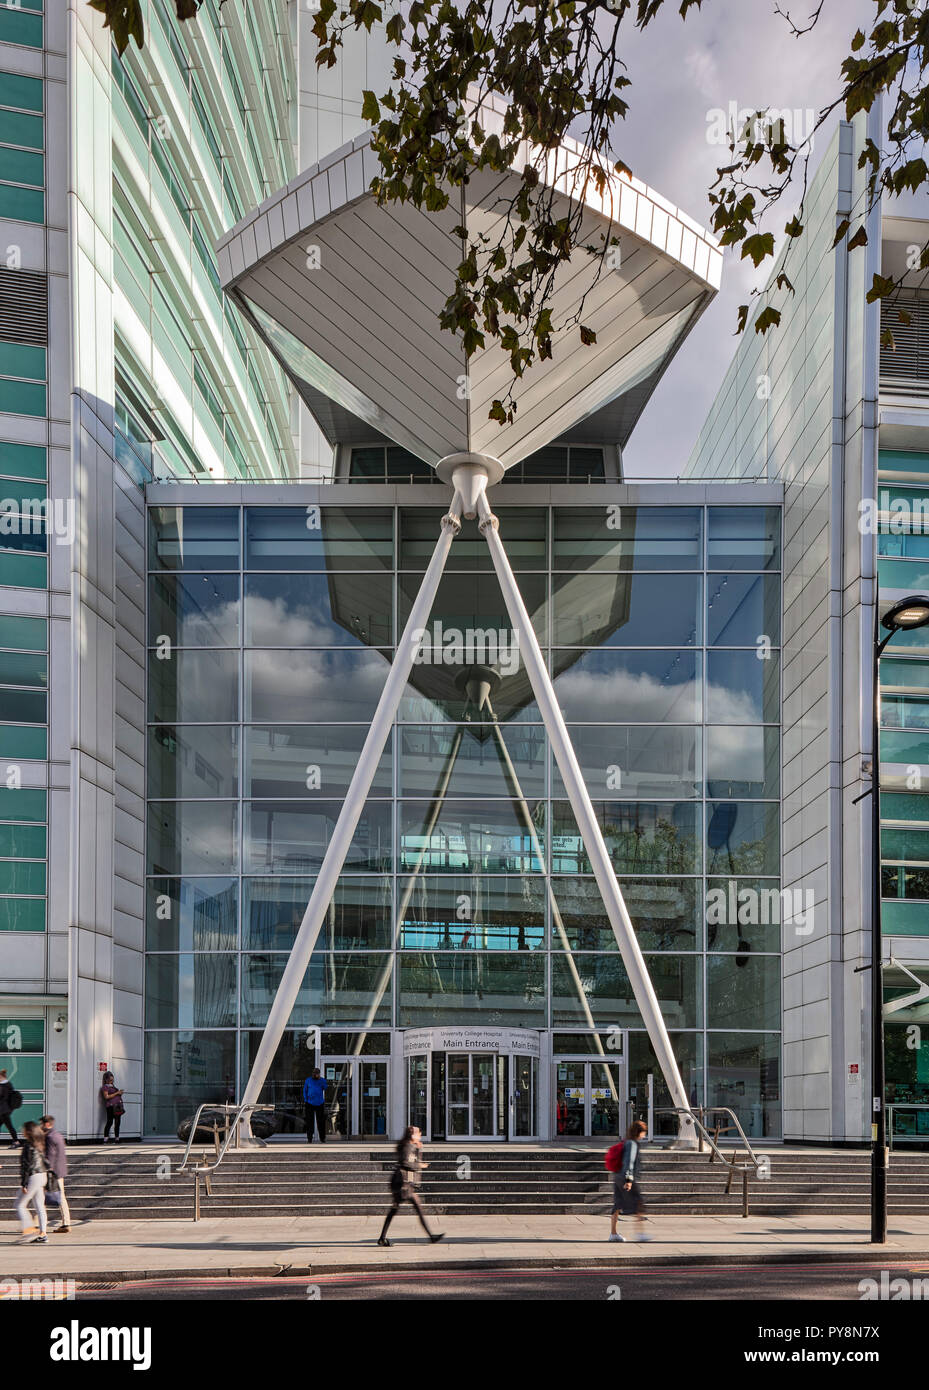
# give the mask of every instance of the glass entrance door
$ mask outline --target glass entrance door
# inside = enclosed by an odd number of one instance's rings
[[[446,1054],[446,1121],[448,1138],[506,1138],[506,1114],[505,1059],[493,1053],[457,1054]]]
[[[515,1054],[509,1057],[511,1099],[510,1120],[511,1125],[510,1138],[534,1138],[538,1136],[538,1058]]]
[[[323,1070],[326,1084],[327,1137],[356,1138],[388,1137],[388,1065],[385,1060],[362,1057],[339,1058],[326,1058]]]
[[[555,1133],[557,1137],[576,1137],[607,1138],[619,1136],[622,1117],[625,1113],[625,1071],[622,1063],[602,1061],[561,1059],[555,1063]]]
[[[388,1133],[387,1076],[388,1067],[386,1062],[359,1058],[355,1064],[359,1102],[359,1127],[361,1136],[365,1138],[386,1138]]]

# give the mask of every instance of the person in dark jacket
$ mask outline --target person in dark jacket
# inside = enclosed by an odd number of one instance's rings
[[[53,1116],[45,1115],[39,1121],[45,1137],[45,1156],[50,1172],[55,1176],[59,1197],[61,1220],[60,1224],[53,1228],[53,1233],[68,1233],[70,1229],[70,1213],[65,1191],[65,1179],[68,1175],[68,1166],[65,1142],[63,1137],[55,1128],[55,1120]]]
[[[7,1070],[0,1070],[0,1127],[6,1127],[11,1136],[11,1143],[14,1147],[18,1142],[18,1136],[12,1118],[12,1110],[10,1099],[14,1088],[8,1078]]]
[[[326,1081],[321,1076],[320,1069],[316,1068],[304,1082],[303,1097],[305,1108],[306,1135],[308,1144],[313,1142],[314,1122],[318,1132],[320,1142],[325,1142],[326,1134],[326,1122],[325,1103]]]
[[[21,1223],[22,1235],[20,1243],[47,1243],[47,1218],[45,1204],[45,1194],[48,1167],[45,1157],[44,1136],[40,1125],[28,1121],[23,1127],[20,1167],[20,1189],[16,1197],[15,1205],[16,1213]],[[28,1236],[28,1208],[31,1203],[38,1217],[39,1233],[35,1238]]]
[[[636,1215],[638,1227],[638,1241],[647,1242],[652,1238],[645,1233],[645,1206],[639,1185],[642,1140],[647,1133],[647,1126],[641,1121],[636,1121],[629,1128],[623,1148],[621,1167],[614,1179],[614,1202],[611,1214],[611,1240],[625,1241],[625,1237],[617,1233],[616,1227],[617,1219],[620,1212],[624,1215]]]
[[[110,1071],[104,1072],[101,1088],[101,1097],[105,1106],[106,1116],[103,1133],[103,1143],[109,1142],[109,1133],[112,1125],[114,1129],[114,1137],[112,1142],[119,1143],[121,1118],[126,1111],[122,1099],[124,1092],[116,1087],[114,1074]]]
[[[392,1204],[385,1218],[383,1228],[377,1243],[382,1246],[390,1246],[391,1242],[387,1238],[387,1231],[402,1202],[409,1201],[413,1206],[424,1230],[431,1242],[435,1243],[443,1238],[444,1233],[430,1231],[420,1199],[415,1189],[419,1185],[421,1172],[429,1165],[422,1162],[422,1137],[419,1127],[411,1126],[405,1129],[403,1136],[397,1146],[397,1163],[391,1175]]]

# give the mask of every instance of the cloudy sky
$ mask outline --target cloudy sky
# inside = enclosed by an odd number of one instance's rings
[[[856,28],[874,19],[875,0],[826,0],[817,27],[803,38],[792,37],[787,21],[775,13],[775,0],[708,0],[682,22],[676,0],[666,0],[665,10],[642,35],[630,28],[622,50],[633,85],[626,93],[631,109],[615,148],[635,174],[704,225],[709,225],[708,189],[728,151],[708,141],[709,112],[736,102],[739,108],[818,111],[837,96],[840,65]],[[681,472],[739,340],[734,337],[737,306],[745,301],[757,277],[750,264],[727,252],[721,290],[683,346],[644,413],[625,453],[626,476],[672,476]],[[814,7],[814,0],[780,0],[800,26]],[[816,138],[811,169],[816,167],[834,128],[833,124]],[[769,225],[778,231],[787,216],[786,206]]]

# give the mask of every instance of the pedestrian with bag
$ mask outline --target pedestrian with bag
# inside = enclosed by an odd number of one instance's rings
[[[122,1099],[124,1092],[116,1087],[114,1075],[110,1070],[104,1074],[101,1089],[101,1095],[106,1111],[106,1118],[103,1133],[103,1143],[109,1142],[109,1133],[112,1125],[114,1131],[113,1143],[120,1143],[120,1125],[125,1109]]]
[[[304,1080],[303,1094],[307,1143],[313,1143],[314,1123],[319,1135],[319,1140],[322,1144],[326,1138],[326,1120],[325,1103],[326,1081],[321,1076],[319,1068],[315,1068],[310,1076]]]
[[[8,1072],[4,1068],[0,1073],[0,1127],[6,1127],[11,1136],[11,1146],[15,1147],[19,1141],[15,1126],[12,1120],[12,1113],[22,1105],[22,1096],[13,1086],[8,1077]]]
[[[40,1125],[33,1122],[28,1122],[23,1126],[20,1165],[20,1189],[16,1196],[15,1207],[17,1217],[20,1221],[22,1234],[19,1243],[47,1243],[47,1218],[45,1201],[48,1167],[45,1155],[45,1144],[44,1135]],[[28,1210],[31,1203],[38,1218],[39,1234],[35,1237],[28,1235],[29,1227]]]
[[[64,1138],[55,1128],[55,1120],[53,1116],[46,1115],[41,1118],[40,1123],[45,1139],[45,1155],[49,1170],[48,1184],[46,1194],[46,1205],[56,1205],[60,1208],[61,1222],[53,1229],[53,1233],[68,1233],[70,1229],[70,1213],[65,1191],[65,1179],[68,1175],[68,1167],[66,1149]]]
[[[604,1160],[606,1169],[613,1174],[613,1203],[610,1216],[611,1226],[609,1241],[624,1242],[627,1238],[617,1231],[618,1215],[635,1215],[638,1223],[638,1241],[647,1243],[652,1238],[644,1231],[645,1217],[645,1206],[639,1185],[642,1141],[647,1132],[647,1126],[641,1121],[636,1121],[630,1126],[625,1141],[620,1141],[608,1150]]]
[[[416,1191],[420,1181],[420,1173],[429,1166],[422,1161],[422,1138],[420,1128],[413,1126],[408,1126],[397,1146],[397,1161],[390,1180],[392,1204],[386,1216],[377,1245],[390,1247],[391,1243],[387,1238],[387,1231],[402,1202],[409,1201],[415,1209],[421,1225],[432,1243],[443,1239],[444,1233],[430,1231],[421,1201]]]

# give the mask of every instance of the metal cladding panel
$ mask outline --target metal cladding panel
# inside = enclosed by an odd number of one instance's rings
[[[621,264],[596,276],[594,257],[582,247],[557,274],[551,305],[555,324],[552,358],[536,362],[513,387],[509,357],[494,341],[466,361],[459,337],[440,328],[438,316],[452,288],[463,245],[452,229],[465,222],[471,237],[495,237],[522,179],[516,172],[476,175],[442,213],[426,214],[408,205],[379,205],[370,194],[357,195],[358,178],[346,176],[361,154],[366,180],[376,171],[366,140],[361,138],[273,197],[221,241],[221,262],[228,272],[227,287],[267,319],[259,326],[311,405],[316,392],[433,466],[445,455],[465,449],[493,454],[508,468],[634,389],[637,393],[631,423],[642,409],[645,383],[654,383],[713,291],[721,257],[711,240],[638,181],[613,179],[602,196],[587,188],[581,241],[598,247],[605,236],[621,235]],[[576,148],[565,147],[564,158],[551,160],[550,178],[556,187],[554,210],[567,215]],[[285,198],[307,218],[311,201],[314,219],[288,238],[279,207]],[[502,426],[488,417],[491,403],[509,394],[516,407],[514,420]],[[636,199],[632,231],[610,220],[628,193]],[[582,347],[577,336],[580,321],[596,332],[596,344]],[[325,421],[331,431],[338,415]]]

